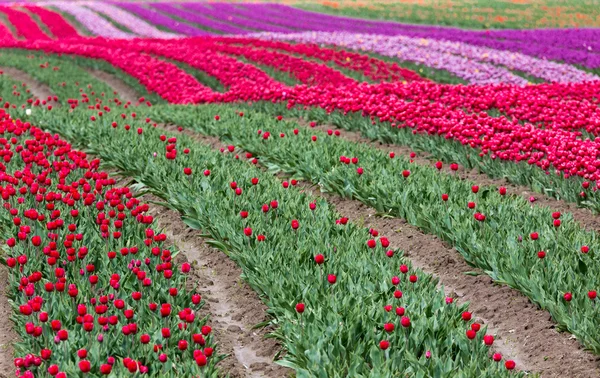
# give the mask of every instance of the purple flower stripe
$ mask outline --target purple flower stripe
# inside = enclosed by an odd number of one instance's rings
[[[523,85],[527,84],[527,80],[515,75],[503,68],[486,63],[479,62],[443,51],[439,51],[429,46],[422,46],[405,38],[366,34],[356,34],[341,32],[337,33],[317,32],[305,32],[292,34],[274,33],[258,33],[251,36],[272,40],[298,41],[298,42],[335,45],[356,50],[363,50],[375,52],[384,55],[414,62],[438,69],[444,69],[474,84],[490,84],[505,83]]]
[[[217,6],[217,3],[210,3],[210,6],[202,3],[181,3],[182,8],[191,13],[197,13],[211,17],[216,19],[227,20],[241,27],[249,29],[253,29],[258,31],[262,30],[272,32],[293,32],[294,30],[289,28],[272,25],[268,25],[261,22],[246,18],[232,15],[227,9],[226,4],[222,4],[222,6]]]
[[[53,6],[61,11],[71,15],[81,24],[95,35],[110,38],[133,38],[135,36],[118,29],[109,22],[94,12],[78,4],[62,1],[57,2],[48,2],[43,4],[47,6]]]
[[[113,5],[95,2],[85,2],[86,7],[103,14],[109,17],[120,24],[131,30],[140,36],[154,38],[174,38],[179,36],[179,35],[162,31],[152,25],[141,19],[132,15]]]
[[[441,41],[430,39],[419,39],[402,36],[398,36],[389,38],[403,41],[414,46],[425,46],[442,53],[446,52],[482,62],[490,62],[494,64],[502,65],[509,69],[519,70],[536,77],[541,78],[547,81],[564,83],[600,80],[598,76],[582,71],[570,65],[562,64],[536,58],[516,52],[500,51],[488,48],[469,45],[464,43],[456,42]]]
[[[403,35],[414,37],[430,38],[460,42],[502,50],[520,52],[528,55],[575,64],[580,64],[590,68],[600,67],[600,54],[595,54],[596,50],[600,50],[597,46],[600,35],[600,29],[571,30],[567,32],[561,29],[522,31],[515,30],[503,31],[472,31],[446,27],[404,24],[386,21],[363,20],[352,18],[322,14],[302,10],[279,4],[245,4],[244,8],[254,13],[271,16],[276,24],[292,26],[306,30],[328,30],[347,31],[388,35]],[[542,38],[529,38],[532,33],[536,35],[541,32]],[[304,25],[297,24],[300,19]]]
[[[113,3],[126,10],[133,13],[151,23],[155,25],[159,25],[170,29],[175,32],[189,36],[197,36],[210,35],[210,33],[208,32],[180,22],[158,12],[154,9],[150,9],[138,4],[132,3],[125,3],[121,2],[119,3]]]
[[[249,31],[221,21],[205,17],[199,14],[189,12],[179,8],[174,5],[167,3],[148,3],[148,5],[164,13],[178,17],[187,21],[201,25],[219,32],[231,34],[247,34]]]
[[[551,29],[529,30],[517,30],[513,29],[503,30],[496,30],[490,31],[491,36],[497,39],[502,39],[513,40],[523,42],[533,42],[537,44],[545,44],[558,47],[566,47],[570,49],[588,51],[600,52],[600,42],[596,42],[600,39],[600,29]]]

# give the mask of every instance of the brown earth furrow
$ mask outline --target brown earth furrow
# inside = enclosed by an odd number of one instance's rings
[[[42,100],[47,100],[47,98],[54,95],[51,89],[46,85],[39,82],[32,77],[27,73],[16,68],[12,67],[0,67],[0,72],[4,75],[8,76],[12,79],[25,85],[25,89],[29,91],[33,96]],[[56,105],[54,102],[51,104]],[[22,91],[22,88],[18,89]]]
[[[225,374],[233,378],[282,378],[290,375],[290,370],[275,364],[273,359],[283,348],[273,338],[265,338],[272,328],[252,329],[257,324],[267,321],[266,307],[255,292],[241,279],[241,269],[221,251],[210,247],[204,242],[200,232],[190,229],[183,222],[178,212],[154,204],[152,211],[156,221],[168,238],[193,266],[193,282],[188,282],[189,288],[198,291],[206,302],[202,310],[202,316],[209,316],[209,325],[213,328],[217,342],[217,352],[229,355],[216,366]],[[159,200],[144,195],[145,200]]]
[[[139,98],[137,92],[114,75],[110,73],[97,69],[85,69],[89,74],[100,81],[104,82],[113,89],[121,100],[127,102],[136,103]]]
[[[14,313],[6,295],[9,288],[8,276],[9,272],[7,267],[0,265],[0,318],[4,320],[0,324],[0,377],[7,377],[9,376],[8,372],[11,372],[10,376],[14,376],[15,367],[13,361],[14,357],[12,344],[20,339],[14,328],[13,322],[9,320]]]

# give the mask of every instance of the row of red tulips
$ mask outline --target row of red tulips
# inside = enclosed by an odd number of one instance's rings
[[[41,30],[41,29],[32,17],[28,13],[9,6],[0,6],[0,12],[5,16],[15,29],[16,33],[16,37],[33,40],[48,40],[49,36]],[[1,35],[1,38],[10,40],[14,38],[8,29],[8,34]]]
[[[174,376],[215,376],[215,365],[223,356],[213,356],[211,330],[197,313],[202,304],[200,294],[187,292],[185,287],[191,264],[176,261],[176,252],[165,243],[166,237],[155,229],[153,216],[147,215],[150,206],[139,201],[128,188],[117,186],[115,180],[99,169],[100,161],[72,148],[65,140],[18,120],[12,119],[2,110],[0,128],[3,161],[0,190],[3,201],[0,222],[8,250],[3,259],[9,268],[10,295],[18,315],[13,320],[22,341],[15,345],[17,377],[51,376],[61,378],[83,374],[121,376],[139,374]]]

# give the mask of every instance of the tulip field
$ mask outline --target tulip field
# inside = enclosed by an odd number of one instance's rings
[[[0,288],[0,377],[449,377],[600,377],[600,138],[600,51],[597,7],[587,1],[572,5],[557,0],[513,1],[361,1],[209,2],[62,1],[0,2]]]

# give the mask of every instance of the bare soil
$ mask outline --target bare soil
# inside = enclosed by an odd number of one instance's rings
[[[12,344],[20,338],[15,331],[13,322],[9,320],[13,312],[7,297],[6,294],[9,286],[8,281],[8,268],[0,264],[0,319],[4,319],[0,323],[0,377],[9,377],[8,371],[12,373],[9,375],[12,376],[15,369],[13,361],[13,348]]]
[[[97,79],[104,82],[113,89],[117,93],[115,93],[121,100],[126,102],[129,101],[133,103],[137,102],[138,98],[139,98],[137,92],[114,75],[104,71],[96,69],[85,69],[88,73]]]
[[[201,312],[202,316],[210,315],[208,324],[213,328],[217,342],[217,352],[230,355],[217,365],[222,372],[233,378],[251,377],[256,378],[281,378],[291,375],[290,370],[274,363],[275,356],[283,349],[274,339],[265,337],[273,329],[269,327],[253,329],[255,325],[269,320],[266,314],[266,307],[257,294],[241,278],[241,269],[226,255],[221,251],[210,247],[204,242],[200,232],[191,229],[181,221],[180,213],[154,204],[152,211],[157,223],[168,237],[168,241],[176,246],[183,257],[193,265],[193,282],[188,281],[189,289],[194,289],[199,292],[206,303]],[[145,196],[144,200],[159,200]]]
[[[25,90],[30,92],[33,96],[38,98],[41,100],[46,100],[50,96],[54,96],[54,94],[48,86],[39,82],[33,78],[27,73],[16,68],[12,67],[0,67],[0,71],[5,75],[10,76],[10,78],[23,84],[25,84],[25,87],[18,88],[21,92]],[[57,105],[56,103],[52,103],[53,106]]]

